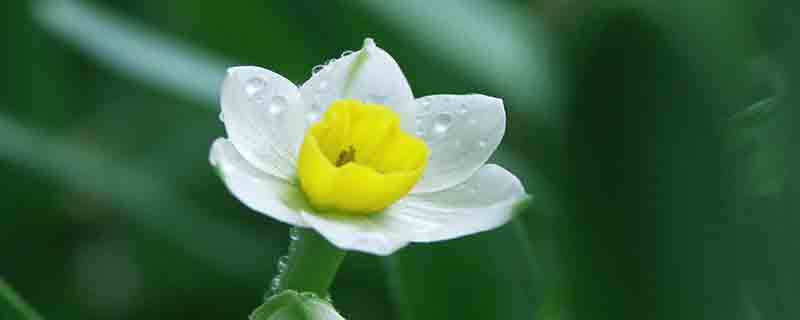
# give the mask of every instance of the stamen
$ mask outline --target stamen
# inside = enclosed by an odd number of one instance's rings
[[[354,162],[355,160],[355,150],[353,146],[351,146],[353,145],[349,146],[347,150],[342,150],[338,157],[338,158],[335,164],[338,168],[350,162]]]

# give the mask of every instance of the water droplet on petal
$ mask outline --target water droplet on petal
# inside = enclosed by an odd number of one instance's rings
[[[267,82],[263,79],[259,77],[253,77],[246,81],[244,89],[246,94],[251,101],[258,103],[263,102],[265,96],[268,90],[268,86]]]
[[[340,57],[342,58],[350,55],[354,53],[354,52],[350,50],[347,50],[343,52]]]
[[[463,104],[458,108],[457,113],[461,115],[465,115],[468,111],[467,106]]]
[[[324,65],[317,65],[312,68],[312,75],[319,73],[324,67]]]
[[[321,114],[321,107],[317,104],[313,104],[311,108],[306,115],[307,123],[310,124],[317,122],[320,118]]]
[[[224,116],[224,112],[221,111],[219,114],[219,121],[224,123],[225,121]]]
[[[369,101],[367,102],[378,104],[385,104],[386,100],[387,100],[387,96],[383,95],[375,94],[370,94],[368,99]]]
[[[421,99],[420,101],[419,99],[419,104],[420,108],[419,113],[423,115],[427,114],[431,112],[431,104],[430,100],[426,99]]]
[[[287,108],[288,106],[288,102],[286,98],[278,95],[273,97],[271,103],[269,107],[269,113],[274,116],[278,116],[282,114]]]
[[[433,131],[438,134],[444,134],[449,128],[452,123],[452,116],[448,113],[440,113],[434,118]]]
[[[484,138],[478,141],[478,147],[481,148],[486,148],[488,145],[488,139]]]
[[[318,114],[314,112],[310,112],[306,117],[309,124],[312,124],[318,121],[320,117],[319,114]]]

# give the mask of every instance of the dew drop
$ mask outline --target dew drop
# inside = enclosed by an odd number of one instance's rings
[[[468,111],[466,105],[462,104],[457,111],[458,114],[461,115],[465,115]]]
[[[347,50],[343,52],[340,57],[342,58],[350,55],[354,53],[354,51],[348,50]]]
[[[276,275],[271,281],[270,286],[270,290],[272,294],[277,294],[280,287],[281,281],[281,274]]]
[[[224,116],[224,112],[221,111],[219,114],[219,121],[224,123],[225,121]]]
[[[375,94],[370,94],[369,97],[369,102],[377,104],[385,104],[386,100],[387,100],[387,96],[383,95]]]
[[[452,116],[447,113],[440,113],[435,117],[433,127],[434,132],[438,134],[442,134],[446,132],[449,128],[452,122]]]
[[[419,105],[421,108],[419,112],[419,114],[424,115],[430,113],[430,101],[426,99],[423,99],[419,101]]]
[[[316,95],[314,98],[315,103],[312,103],[311,108],[306,114],[307,124],[311,124],[319,120],[322,114],[323,95]]]
[[[288,267],[289,257],[285,255],[286,256],[281,256],[278,260],[277,267],[278,269],[278,273],[282,274],[283,273],[287,270]]]
[[[312,75],[314,75],[322,71],[325,66],[323,65],[317,65],[312,68]]]
[[[290,229],[290,235],[289,233],[290,238],[292,241],[296,241],[300,239],[300,231],[298,228],[294,227]]]
[[[274,96],[269,107],[269,113],[274,116],[278,116],[284,112],[287,108],[288,104],[288,102],[286,98],[282,96]]]
[[[307,122],[308,124],[312,124],[316,122],[320,119],[320,112],[315,110],[310,110],[306,115]]]
[[[263,102],[264,96],[268,88],[267,82],[263,79],[259,77],[253,77],[246,81],[245,88],[245,93],[248,95],[249,99],[255,102]]]
[[[486,148],[488,145],[488,139],[484,138],[478,141],[478,147],[481,148]]]
[[[311,292],[301,292],[300,295],[301,297],[309,299],[314,299],[318,298],[316,294]]]

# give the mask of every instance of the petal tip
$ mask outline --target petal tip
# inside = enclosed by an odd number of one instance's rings
[[[362,48],[363,47],[365,49],[373,48],[377,47],[375,42],[373,38],[369,37],[368,37],[364,39]]]

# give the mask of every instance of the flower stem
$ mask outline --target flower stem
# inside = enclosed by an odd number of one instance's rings
[[[292,231],[292,238],[289,250],[288,259],[282,267],[276,281],[272,294],[280,293],[285,290],[292,290],[300,292],[310,292],[322,297],[327,297],[329,288],[344,257],[346,252],[334,246],[318,233],[312,229],[295,227]]]

